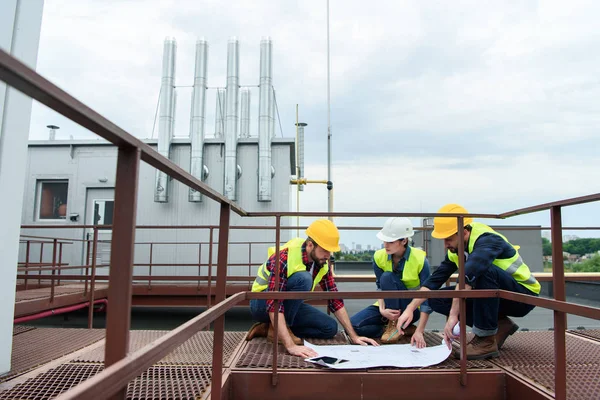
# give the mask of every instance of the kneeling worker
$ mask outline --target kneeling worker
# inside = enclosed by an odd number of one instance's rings
[[[385,222],[381,231],[377,233],[376,237],[384,243],[384,248],[376,251],[373,258],[373,267],[376,277],[377,290],[418,290],[423,282],[429,278],[430,271],[425,251],[409,246],[409,239],[415,234],[411,221],[407,218],[392,217]],[[410,297],[402,299],[380,299],[373,305],[369,306],[356,314],[351,318],[352,326],[358,334],[373,338],[380,338],[382,344],[410,343],[420,348],[426,347],[423,334],[431,309],[426,301],[420,305],[420,310],[415,308],[413,314],[413,322],[420,320],[418,328],[412,325],[403,330],[398,330],[395,322],[411,301]]]
[[[488,226],[481,223],[473,222],[472,218],[464,218],[464,232],[457,233],[457,217],[435,217],[432,237],[443,240],[447,253],[445,259],[424,284],[422,290],[438,290],[457,269],[459,261],[458,246],[459,240],[463,240],[466,260],[465,267],[466,289],[497,289],[535,296],[540,294],[540,285],[518,253],[519,246],[512,245],[508,239]],[[507,337],[517,331],[518,327],[508,316],[525,317],[535,306],[515,301],[493,297],[467,299],[466,314],[466,325],[471,326],[475,336],[467,345],[467,360],[484,359],[498,356],[498,351],[502,346]],[[459,298],[432,298],[428,300],[432,310],[448,316],[444,331],[444,339],[450,348],[451,341],[459,338],[453,334],[453,327],[458,323],[459,309]],[[411,321],[413,311],[424,299],[414,299],[398,320],[398,326],[403,327]],[[449,204],[442,207],[437,213],[445,213],[468,214],[464,208],[456,204]],[[449,290],[459,289],[457,285],[443,288]]]
[[[290,240],[280,250],[280,268],[279,291],[312,291],[318,283],[324,291],[338,291],[333,275],[327,263],[332,252],[339,251],[339,231],[332,221],[321,219],[313,222],[306,230],[307,239],[299,238]],[[326,339],[333,338],[338,331],[337,322],[331,317],[314,307],[304,303],[302,299],[280,301],[279,310],[278,337],[290,354],[305,357],[313,357],[317,354],[311,349],[302,345],[303,341],[297,337]],[[246,339],[250,340],[254,337],[267,337],[273,339],[273,327],[275,308],[275,300],[250,300],[252,317],[258,322],[250,330]],[[352,343],[364,345],[368,344],[377,345],[374,340],[364,337],[360,337],[355,333],[342,300],[330,300],[328,306],[347,333]],[[252,287],[252,292],[275,291],[275,275],[276,254],[272,254],[260,268]]]

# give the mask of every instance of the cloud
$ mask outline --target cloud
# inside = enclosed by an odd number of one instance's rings
[[[331,118],[336,210],[433,211],[447,201],[459,201],[475,211],[495,212],[598,191],[593,171],[598,162],[597,128],[600,124],[600,78],[600,59],[594,51],[600,41],[595,25],[600,5],[591,1],[571,1],[568,8],[560,1],[528,2],[517,1],[501,2],[455,1],[451,3],[403,1],[365,3],[358,1],[331,2]],[[227,40],[236,35],[240,41],[241,85],[257,85],[260,37],[269,36],[273,39],[274,80],[278,108],[277,135],[295,135],[296,103],[306,128],[306,151],[307,177],[318,179],[326,178],[327,132],[326,8],[323,1],[286,2],[260,1],[126,1],[59,0],[45,3],[38,71],[136,136],[143,138],[152,136],[160,81],[163,38],[174,35],[178,43],[176,85],[186,86],[192,83],[195,38],[204,36],[209,42],[208,86],[212,87],[225,85]],[[46,124],[54,123],[62,127],[57,136],[94,137],[42,106],[34,105],[30,138],[47,138]],[[191,90],[182,86],[178,91],[176,136],[188,135]],[[326,210],[326,190],[322,187],[308,188],[301,208]],[[213,135],[216,99],[213,90],[208,91],[206,135]],[[252,134],[257,133],[258,90],[252,87]]]

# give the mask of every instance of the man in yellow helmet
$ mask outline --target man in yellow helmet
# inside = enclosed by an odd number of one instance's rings
[[[446,258],[423,285],[422,290],[438,290],[458,268],[458,240],[464,240],[466,289],[498,289],[536,296],[540,294],[540,285],[518,253],[518,247],[511,244],[508,239],[488,226],[474,221],[469,217],[464,218],[464,230],[458,235],[457,217],[435,217],[432,237],[442,239],[447,250]],[[466,325],[472,326],[474,337],[467,346],[467,358],[471,360],[497,357],[499,350],[508,336],[514,333],[519,327],[507,317],[524,317],[533,309],[533,305],[503,299],[489,298],[467,299]],[[429,302],[430,307],[435,311],[448,316],[444,331],[444,339],[450,348],[452,340],[459,339],[452,330],[458,322],[459,306],[459,299],[441,299],[431,298]],[[414,299],[397,321],[400,328],[406,326],[412,320],[412,311],[425,299]],[[446,204],[437,213],[460,214],[468,214],[467,210],[458,204]],[[444,291],[458,289],[457,285],[443,288]]]
[[[320,219],[313,222],[306,231],[307,239],[300,238],[292,239],[280,249],[279,291],[312,291],[318,283],[323,291],[338,291],[337,287],[328,263],[331,253],[339,250],[339,231],[332,221]],[[297,337],[328,339],[334,337],[338,330],[337,322],[331,317],[300,299],[280,302],[279,309],[275,311],[275,300],[250,300],[250,307],[253,317],[257,322],[250,330],[246,338],[250,340],[254,337],[266,336],[272,340],[273,336],[273,324],[275,312],[279,313],[278,335],[282,343],[290,354],[307,358],[317,356],[313,350],[302,345],[303,341]],[[375,341],[369,338],[358,336],[352,327],[343,300],[330,300],[328,306],[347,333],[352,343],[364,345],[368,344],[377,345]],[[266,262],[260,267],[252,287],[252,292],[275,291],[276,271],[276,254],[272,254]]]

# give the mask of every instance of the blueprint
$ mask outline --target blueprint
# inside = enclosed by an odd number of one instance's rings
[[[334,369],[360,369],[380,367],[396,367],[400,368],[421,367],[425,367],[441,363],[449,356],[451,351],[445,344],[419,349],[409,344],[388,345],[380,346],[340,345],[313,345],[305,340],[304,345],[314,350],[319,355],[316,357],[305,359],[305,361],[313,363]]]

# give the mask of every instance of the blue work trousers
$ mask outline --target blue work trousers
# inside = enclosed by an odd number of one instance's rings
[[[284,316],[287,324],[295,335],[301,338],[310,338],[329,339],[335,336],[338,330],[337,321],[328,315],[314,307],[304,303],[303,299],[297,300],[283,300]],[[311,291],[313,281],[311,274],[307,271],[293,273],[288,279],[286,287],[287,291]],[[266,300],[250,300],[250,308],[253,319],[259,322],[271,322],[266,308]]]
[[[494,298],[487,298],[467,299],[466,304],[466,325],[471,326],[474,334],[481,337],[490,336],[497,333],[498,323],[498,318],[504,316],[523,317],[529,313],[535,306],[510,300],[493,297]],[[519,293],[538,296],[520,284],[509,274],[500,268],[492,265],[488,270],[477,278],[473,285],[473,289],[499,289]],[[429,304],[433,310],[444,315],[448,316],[450,312],[452,304],[452,298],[429,298]],[[455,290],[455,285],[446,287],[440,290]]]
[[[359,336],[365,336],[371,338],[381,338],[388,320],[380,314],[379,307],[372,304],[351,317],[351,323],[354,329]],[[384,272],[380,278],[380,286],[383,291],[390,290],[408,290],[397,274],[390,272]],[[405,299],[385,299],[385,304],[387,309],[401,310],[402,312],[413,299],[407,298]],[[413,322],[416,322],[421,315],[418,309],[413,312]]]

